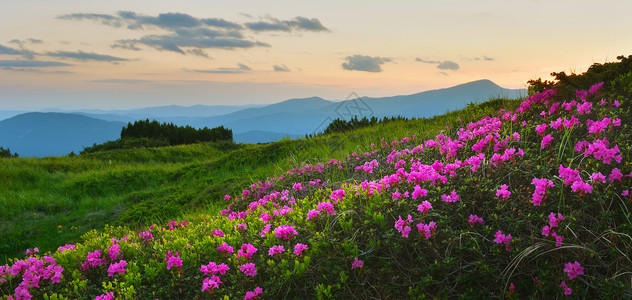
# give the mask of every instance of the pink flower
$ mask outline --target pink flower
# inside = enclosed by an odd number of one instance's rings
[[[356,256],[355,259],[352,263],[352,269],[357,268],[363,268],[364,263],[361,259],[360,261]]]
[[[230,246],[224,242],[224,243],[217,248],[218,252],[222,253],[223,252],[228,253],[232,253],[234,252],[233,247]]]
[[[319,212],[321,211],[317,210],[311,209],[313,210],[308,211],[307,218],[309,220],[313,218],[315,218],[321,213]]]
[[[94,300],[112,300],[114,299],[114,295],[113,292],[108,292],[108,293],[97,296]],[[10,297],[9,299],[11,299]]]
[[[241,256],[251,259],[254,254],[255,253],[259,250],[252,245],[253,244],[248,243],[247,244],[243,244],[241,248],[238,252],[238,257]]]
[[[75,250],[76,248],[76,246],[71,244],[67,244],[63,246],[61,246],[57,249],[62,253],[66,253],[64,252],[71,250]]]
[[[332,203],[328,201],[324,202],[320,202],[318,205],[318,209],[326,214],[333,215],[336,213],[335,209]]]
[[[104,265],[105,263],[101,258],[101,250],[96,250],[93,252],[88,254],[86,259],[84,263],[82,264],[82,268],[85,272],[88,268],[96,267],[100,265]]]
[[[535,126],[537,127],[535,128],[538,133],[543,134],[546,128],[547,128],[547,124],[545,123],[544,123],[540,125]]]
[[[600,172],[594,172],[590,177],[591,180],[596,183],[600,181],[605,183],[606,177]]]
[[[421,223],[417,224],[418,232],[424,234],[426,240],[428,240],[436,230],[436,223],[434,222],[430,222],[429,224],[425,224]]]
[[[229,269],[230,271],[230,267],[224,263],[220,264],[218,264],[214,262],[210,262],[206,265],[201,265],[200,271],[204,273],[204,275],[208,275],[209,273],[213,275],[219,274],[224,275]]]
[[[426,189],[422,189],[419,185],[416,185],[412,194],[411,197],[414,200],[418,198],[418,197],[422,197],[427,196],[428,192]]]
[[[509,185],[504,184],[500,186],[502,187],[496,191],[496,196],[499,197],[499,196],[505,199],[509,198],[511,196],[511,192],[507,190],[508,186]]]
[[[592,95],[599,91],[604,84],[604,82],[599,82],[601,83],[597,83],[591,86],[588,91],[588,95]]]
[[[401,233],[403,238],[408,238],[408,235],[411,230],[411,226],[406,225],[407,223],[412,222],[412,216],[408,214],[408,218],[405,220],[403,220],[400,215],[399,218],[395,223],[394,227]]]
[[[245,296],[244,300],[257,299],[259,295],[263,292],[263,289],[259,287],[256,287],[254,291],[247,291]]]
[[[458,196],[454,190],[453,190],[450,195],[448,195],[442,194],[441,196],[442,200],[449,203],[454,202],[456,202],[460,200],[459,194]]]
[[[119,258],[123,256],[121,255],[120,254],[120,246],[117,244],[113,244],[108,250],[108,257],[109,257],[111,261],[117,260]]]
[[[429,202],[424,200],[422,203],[423,204],[418,205],[418,211],[423,212],[421,213],[425,214],[430,210],[428,209],[432,209],[432,204]]]
[[[346,194],[346,191],[343,189],[339,189],[334,191],[333,191],[331,195],[330,194],[330,199],[335,201],[336,202],[343,200]]]
[[[619,170],[618,168],[613,168],[610,175],[609,174],[609,179],[612,183],[613,182],[616,180],[620,181],[623,176],[623,175]]]
[[[308,246],[300,243],[297,243],[294,248],[294,249],[293,253],[298,256],[300,256],[304,250],[308,248]]]
[[[276,238],[280,238],[286,240],[288,240],[294,236],[298,234],[297,233],[293,226],[287,225],[283,225],[279,226],[274,230]]]
[[[126,270],[125,267],[127,266],[127,262],[125,260],[121,260],[121,261],[117,263],[111,264],[110,265],[108,269],[108,275],[109,277],[113,277],[115,273],[123,274]]]
[[[505,235],[505,233],[504,235],[500,229],[497,233],[496,231],[494,242],[495,242],[498,244],[504,244],[506,249],[506,251],[511,251],[511,245],[510,245],[512,238],[511,234]]]
[[[165,259],[164,260],[168,262],[167,265],[167,270],[169,270],[173,267],[182,267],[182,261],[178,252],[177,251],[175,255],[172,255],[171,251],[169,249],[168,254],[165,255]]]
[[[476,223],[484,224],[484,219],[476,215],[470,215],[469,218],[468,222],[472,227]]]
[[[301,183],[296,183],[293,185],[293,189],[296,190],[302,190],[303,188]]]
[[[551,234],[554,239],[555,237],[556,243],[555,247],[560,247],[562,244],[564,237],[564,236],[557,235],[555,232],[551,232],[553,233]]]
[[[240,266],[240,271],[244,273],[246,276],[250,276],[253,277],[257,275],[257,271],[256,266],[254,263],[247,263],[245,264]]]
[[[149,229],[147,230],[142,232],[137,235],[145,241],[149,241],[154,239],[154,238],[150,230]]]
[[[569,262],[564,265],[565,267],[563,271],[567,273],[568,273],[569,280],[574,280],[577,276],[585,274],[583,273],[584,269],[577,260],[573,263]]]
[[[543,149],[549,146],[550,146],[551,142],[554,138],[550,135],[547,135],[543,137],[541,143],[541,149]]]
[[[560,285],[564,290],[564,295],[571,295],[572,293],[572,289],[566,285],[565,281],[562,281]]]
[[[269,256],[272,256],[283,253],[285,251],[284,246],[280,245],[274,245],[276,246],[272,246],[269,250]]]
[[[212,276],[203,280],[202,291],[203,292],[207,290],[212,290],[220,287],[218,285],[222,283],[221,279],[217,276],[216,275],[212,275]]]

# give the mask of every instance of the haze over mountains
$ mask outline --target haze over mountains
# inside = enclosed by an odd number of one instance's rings
[[[22,156],[54,156],[80,152],[85,147],[119,138],[121,129],[129,122],[142,119],[153,119],[163,122],[172,122],[178,125],[188,125],[199,128],[223,126],[233,130],[235,141],[243,143],[270,142],[288,136],[293,138],[323,131],[330,122],[337,118],[348,120],[352,117],[381,117],[401,116],[410,118],[415,117],[429,117],[465,107],[468,103],[484,101],[494,97],[503,97],[516,98],[526,95],[525,89],[504,89],[488,80],[480,80],[448,88],[423,92],[415,94],[379,98],[361,97],[353,94],[343,101],[331,101],[316,97],[293,99],[265,106],[209,106],[197,105],[189,107],[175,106],[154,107],[130,110],[93,110],[23,113],[18,111],[0,112],[0,118],[7,118],[0,122],[0,145]]]

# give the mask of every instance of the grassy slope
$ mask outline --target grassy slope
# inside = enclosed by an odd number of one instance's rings
[[[0,240],[0,258],[21,256],[26,248],[38,247],[44,251],[52,250],[65,243],[77,241],[82,234],[92,229],[102,228],[104,224],[124,224],[132,226],[164,222],[190,211],[217,212],[225,206],[225,201],[217,202],[226,194],[235,193],[245,186],[262,179],[284,174],[284,172],[301,164],[327,161],[332,158],[342,159],[352,152],[359,152],[371,143],[379,144],[381,138],[391,139],[414,134],[430,137],[446,125],[455,123],[457,116],[468,122],[475,115],[489,114],[492,110],[508,104],[504,99],[429,119],[393,122],[342,134],[338,133],[304,140],[286,140],[264,145],[201,144],[159,148],[116,150],[71,157],[0,159]]]

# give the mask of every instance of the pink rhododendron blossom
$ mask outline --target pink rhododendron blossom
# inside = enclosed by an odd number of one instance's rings
[[[76,248],[76,246],[71,244],[66,244],[66,245],[58,247],[58,251],[62,253],[65,253],[66,251],[75,250]]]
[[[300,256],[304,250],[305,250],[309,247],[308,246],[300,243],[297,243],[294,248],[294,249],[293,253],[298,256]]]
[[[336,212],[334,206],[330,201],[325,201],[327,202],[322,202],[318,203],[318,209],[325,214],[332,215],[334,215]]]
[[[503,197],[501,198],[506,199],[510,197],[511,196],[511,192],[507,190],[508,186],[509,185],[503,184],[496,192],[496,196],[499,197]]]
[[[280,238],[285,240],[289,240],[289,239],[294,236],[298,234],[297,233],[293,226],[289,225],[282,225],[277,227],[274,231],[276,238]]]
[[[599,91],[604,84],[604,82],[600,82],[595,84],[594,84],[590,87],[588,91],[588,95],[593,95]]]
[[[320,210],[311,209],[313,210],[309,210],[307,214],[307,219],[309,220],[315,218],[320,214]]]
[[[411,227],[406,224],[412,222],[412,216],[408,214],[408,218],[405,220],[403,220],[400,215],[399,218],[395,223],[394,227],[402,234],[402,237],[407,238],[410,231],[411,231]]]
[[[268,253],[270,257],[271,256],[272,256],[283,253],[285,251],[284,246],[280,245],[275,245],[270,248]]]
[[[85,271],[89,268],[96,267],[102,265],[106,264],[105,263],[101,258],[101,254],[102,254],[101,250],[95,250],[95,251],[88,254],[87,257],[82,265],[82,269]]]
[[[594,172],[590,177],[591,181],[592,179],[594,183],[600,182],[605,183],[606,179],[606,177],[600,172]]]
[[[569,262],[564,265],[565,266],[563,271],[567,273],[568,273],[569,280],[574,280],[577,276],[585,274],[584,273],[584,269],[577,260],[573,263]]]
[[[441,197],[444,202],[446,202],[450,203],[459,201],[460,199],[459,194],[458,196],[454,190],[453,190],[450,195],[448,195],[442,194]]]
[[[181,260],[180,255],[177,251],[174,256],[169,249],[168,254],[166,254],[164,260],[167,261],[167,270],[169,270],[173,267],[182,267],[182,258]]]
[[[484,224],[484,219],[476,215],[470,215],[469,218],[468,222],[472,227],[476,223]]]
[[[337,189],[339,190],[334,190],[330,196],[330,199],[335,201],[336,202],[343,200],[346,194],[346,191],[343,189]]]
[[[424,235],[426,240],[428,240],[432,235],[432,234],[436,232],[436,223],[434,222],[429,222],[429,224],[425,224],[421,223],[417,224],[418,232]]]
[[[541,149],[543,149],[549,146],[550,146],[551,142],[554,138],[550,135],[547,135],[543,137],[541,143]]]
[[[352,269],[357,268],[363,268],[364,263],[361,259],[360,261],[356,256],[354,260],[352,263]]]
[[[254,254],[255,253],[259,250],[252,245],[253,244],[247,243],[247,244],[243,244],[241,248],[238,252],[238,257],[242,256],[248,259],[251,259]]]
[[[254,263],[247,263],[240,266],[240,271],[244,273],[246,276],[250,276],[253,277],[257,275],[257,271],[256,266]]]
[[[244,299],[245,300],[258,299],[260,294],[264,293],[263,292],[263,289],[259,287],[257,287],[253,290],[255,291],[247,291],[245,296]]]
[[[536,132],[540,133],[538,134],[543,134],[548,126],[547,125],[546,123],[542,123],[544,124],[537,125],[535,128]]]
[[[564,290],[564,295],[568,295],[567,296],[572,294],[572,289],[566,285],[565,281],[562,281],[560,285]]]
[[[108,292],[108,293],[100,295],[95,297],[94,300],[112,300],[114,299],[114,295],[113,292]]]
[[[218,252],[223,253],[232,253],[234,252],[233,247],[228,245],[228,244],[224,242],[224,243],[217,248]]]
[[[609,176],[609,180],[612,182],[616,181],[620,181],[623,176],[623,175],[619,170],[618,168],[613,168],[610,175]]]
[[[212,291],[214,289],[219,288],[219,284],[221,284],[222,283],[221,278],[215,275],[211,275],[213,276],[208,277],[203,280],[202,291],[203,292],[208,290]]]
[[[432,205],[431,203],[427,201],[423,201],[422,204],[418,205],[418,211],[422,212],[425,215],[431,208],[432,210]]]
[[[411,197],[413,200],[418,199],[416,198],[427,196],[428,192],[426,189],[422,189],[419,185],[416,185],[412,194]]]
[[[511,234],[506,235],[501,232],[503,231],[500,230],[496,232],[494,242],[496,242],[498,244],[504,244],[506,251],[511,251],[511,245],[510,245],[512,238]]]
[[[125,267],[127,266],[127,262],[124,260],[119,261],[121,262],[110,264],[110,265],[107,271],[109,277],[113,277],[115,273],[124,274],[126,270]]]
[[[108,250],[108,256],[112,262],[113,261],[123,256],[120,253],[120,246],[117,244],[113,244]]]
[[[229,269],[230,271],[230,267],[224,263],[220,264],[218,264],[214,262],[210,262],[206,265],[201,265],[200,271],[204,273],[204,275],[212,274],[213,275],[219,274],[224,275]]]

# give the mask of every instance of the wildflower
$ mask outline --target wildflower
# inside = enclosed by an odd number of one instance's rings
[[[411,197],[414,200],[418,198],[418,197],[422,197],[427,196],[428,192],[426,189],[422,189],[419,185],[416,185],[412,194]]]
[[[499,196],[505,199],[509,198],[511,194],[511,192],[507,190],[508,186],[509,185],[504,184],[500,186],[502,187],[496,191],[496,196],[499,197]]]
[[[233,247],[230,246],[224,242],[224,243],[217,248],[218,252],[223,253],[221,252],[229,253],[233,253]]]
[[[113,261],[123,256],[120,253],[120,246],[117,244],[113,244],[108,250],[108,256],[112,262]]]
[[[430,222],[429,224],[425,224],[421,223],[417,224],[418,232],[424,234],[426,240],[428,240],[436,230],[436,223],[434,222]]]
[[[484,219],[476,215],[470,215],[469,218],[468,222],[472,227],[476,223],[484,224]]]
[[[558,247],[560,247],[562,244],[564,237],[564,236],[557,235],[555,232],[552,232],[551,235],[554,239],[555,237],[556,242],[555,246]]]
[[[236,229],[238,230],[242,230],[242,231],[247,229],[247,224],[243,223],[239,223],[238,225],[237,223]]]
[[[109,277],[113,277],[115,273],[123,274],[126,270],[125,267],[127,266],[127,262],[125,260],[121,260],[121,261],[117,263],[111,264],[110,265],[108,269],[108,275]]]
[[[564,265],[565,267],[563,271],[567,273],[568,273],[569,280],[574,280],[577,276],[585,274],[583,273],[584,269],[580,264],[580,263],[576,261],[573,263],[569,262]]]
[[[281,238],[287,240],[296,235],[297,235],[297,233],[293,226],[287,225],[282,225],[277,227],[274,231],[277,238]]]
[[[330,199],[335,201],[336,202],[340,201],[345,197],[346,191],[343,189],[339,189],[334,191],[333,191],[331,195],[330,194]]]
[[[274,245],[276,246],[272,246],[269,250],[269,256],[274,256],[274,255],[283,253],[285,251],[284,246],[280,245]]]
[[[599,91],[604,84],[604,82],[599,82],[601,83],[597,83],[591,86],[588,91],[588,95],[592,95]]]
[[[546,128],[547,128],[547,124],[546,123],[542,123],[544,124],[537,125],[535,129],[536,129],[536,130],[539,134],[543,134]]]
[[[449,203],[454,202],[456,202],[460,200],[459,194],[458,196],[454,190],[453,190],[450,195],[448,195],[442,194],[441,196],[442,200]]]
[[[243,256],[247,258],[247,259],[251,259],[254,254],[254,253],[258,251],[259,250],[252,245],[253,244],[248,243],[247,244],[243,244],[241,248],[238,252],[238,257],[241,256]]]
[[[257,287],[253,290],[255,291],[247,291],[245,296],[244,300],[257,299],[259,295],[263,292],[263,289],[261,287]]]
[[[361,260],[359,260],[356,256],[355,259],[352,263],[352,269],[357,268],[363,268],[363,264],[365,263]]]
[[[293,189],[296,190],[302,190],[303,188],[301,183],[296,183],[293,185]]]
[[[318,209],[326,214],[334,215],[336,213],[335,210],[335,209],[332,203],[328,201],[324,202],[320,202],[318,205]]]
[[[67,244],[63,246],[61,246],[57,249],[62,253],[66,252],[67,251],[76,249],[76,246],[71,244]]]
[[[88,254],[86,259],[82,265],[82,268],[84,271],[90,268],[105,264],[105,263],[101,258],[101,254],[102,254],[101,250],[96,250],[93,252]]]
[[[140,238],[141,238],[145,241],[149,241],[154,239],[154,238],[150,230],[148,228],[148,230],[141,232],[138,234]]]
[[[300,243],[297,243],[294,248],[294,249],[293,253],[298,256],[300,256],[304,250],[308,248],[308,246]]]
[[[214,262],[210,262],[206,265],[201,265],[200,271],[204,273],[204,275],[208,275],[209,273],[213,275],[218,274],[224,275],[229,269],[230,271],[230,267],[224,263],[220,264],[218,264]]]
[[[498,244],[504,244],[506,249],[506,251],[511,251],[511,245],[510,245],[512,238],[511,234],[505,235],[505,233],[504,235],[500,229],[497,233],[496,231],[494,242],[495,242]]]
[[[165,259],[163,260],[167,261],[167,270],[169,270],[173,267],[182,267],[182,261],[178,252],[175,253],[175,255],[172,254],[170,250],[169,249],[168,254],[165,255]]]
[[[418,211],[422,212],[424,215],[432,208],[432,204],[431,203],[427,201],[423,201],[422,204],[418,205]]]
[[[618,168],[613,168],[610,175],[609,176],[609,180],[612,182],[616,181],[614,180],[618,180],[620,181],[623,176],[623,175],[619,170]]]
[[[307,218],[309,220],[313,218],[315,218],[321,213],[319,212],[321,211],[317,210],[311,209],[313,210],[308,211]]]
[[[591,181],[592,179],[594,183],[596,183],[600,181],[605,183],[605,179],[606,179],[604,175],[600,172],[594,172],[590,177]]]
[[[547,135],[543,137],[541,143],[541,149],[543,149],[549,146],[550,146],[551,142],[554,138],[550,135]]]
[[[560,285],[564,290],[564,295],[571,295],[572,293],[572,289],[566,285],[565,281],[562,281]]]
[[[222,283],[221,279],[217,276],[215,275],[210,276],[212,277],[208,277],[203,280],[202,291],[203,292],[207,290],[212,290],[220,287],[218,285]]]
[[[108,293],[97,296],[94,300],[112,300],[114,299],[114,295],[113,292],[108,292]]]
[[[256,266],[254,263],[247,263],[245,264],[240,266],[240,271],[244,273],[246,276],[250,276],[253,277],[257,275],[257,271]]]
[[[403,238],[408,238],[408,235],[411,230],[411,226],[406,225],[407,223],[412,222],[412,216],[408,214],[408,218],[405,220],[403,220],[400,215],[399,218],[395,223],[394,227],[401,233]]]

